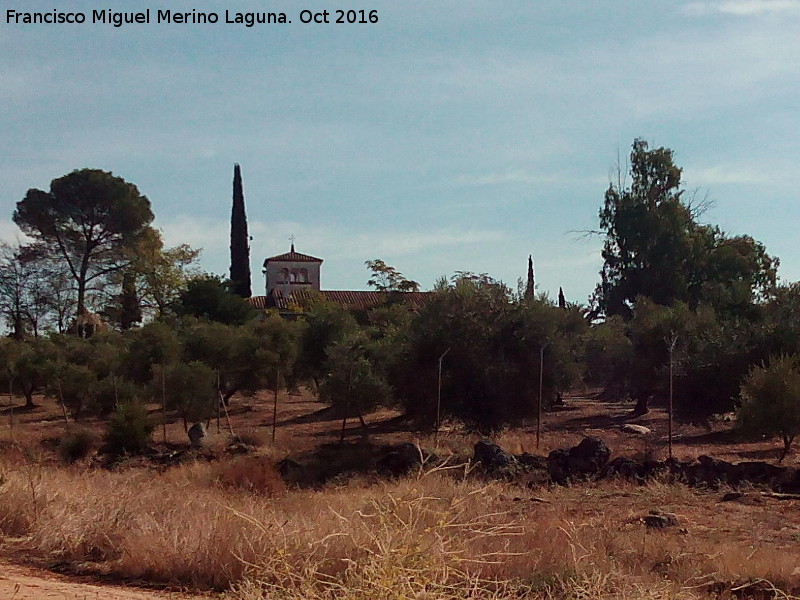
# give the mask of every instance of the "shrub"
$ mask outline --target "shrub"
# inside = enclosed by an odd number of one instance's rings
[[[254,448],[259,448],[267,445],[267,436],[266,432],[253,428],[243,430],[229,438],[228,444],[229,446],[242,445]]]
[[[115,456],[126,454],[141,454],[145,452],[149,445],[154,426],[150,421],[144,407],[138,402],[133,401],[125,403],[121,403],[110,417],[104,440],[105,444],[104,451]]]
[[[62,438],[59,447],[59,455],[63,461],[71,464],[88,456],[95,446],[95,440],[91,433],[85,430],[80,430],[68,434]]]
[[[742,404],[740,408],[738,419],[743,430],[755,433],[781,436],[784,446],[780,461],[784,459],[789,450],[794,439],[800,432],[800,357],[788,355],[772,358],[768,366],[758,366],[751,369],[742,386],[741,391]]]
[[[272,496],[286,492],[286,487],[278,471],[272,462],[265,457],[252,457],[242,457],[230,463],[220,463],[218,467],[217,479],[223,487],[231,487]]]

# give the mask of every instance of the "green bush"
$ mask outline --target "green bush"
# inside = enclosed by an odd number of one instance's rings
[[[146,410],[139,402],[131,401],[132,402],[121,403],[112,414],[109,421],[104,440],[105,444],[104,451],[109,454],[116,456],[127,454],[143,454],[149,446],[154,426],[150,421]]]
[[[741,392],[742,402],[739,413],[738,420],[742,429],[752,433],[781,436],[784,446],[780,461],[784,459],[789,450],[794,439],[800,432],[800,356],[783,355],[779,357],[773,357],[768,366],[759,366],[752,368],[742,385]]]
[[[70,464],[87,457],[93,449],[95,445],[95,440],[91,433],[84,430],[80,430],[68,434],[62,438],[59,447],[59,454],[62,460]]]

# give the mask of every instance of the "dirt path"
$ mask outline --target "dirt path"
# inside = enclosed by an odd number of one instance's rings
[[[9,564],[0,560],[0,599],[5,600],[164,600],[188,600],[192,598],[200,598],[177,593],[159,592],[81,582],[74,579],[45,571]]]

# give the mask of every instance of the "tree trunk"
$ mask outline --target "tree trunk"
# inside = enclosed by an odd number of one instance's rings
[[[223,394],[221,395],[222,401],[225,407],[228,407],[229,405],[230,400],[234,394],[238,391],[236,388],[233,388],[228,390]],[[224,385],[223,388],[224,390]]]
[[[84,312],[85,306],[85,283],[82,281],[78,281],[77,311],[76,315],[80,315]]]
[[[364,430],[369,430],[369,428],[363,417],[363,416],[360,412],[358,416],[361,425]]]
[[[30,409],[37,407],[34,403],[32,398],[34,389],[25,387],[23,389],[23,393],[26,401],[25,408]]]
[[[85,310],[85,297],[88,269],[88,256],[85,255],[82,259],[81,266],[76,283],[77,285],[77,315],[79,316],[83,314]]]
[[[636,398],[636,404],[633,410],[632,414],[637,415],[643,415],[649,413],[649,397],[646,395],[641,395]]]
[[[778,462],[782,463],[788,453],[793,440],[793,436],[791,437],[783,434],[782,438],[784,443],[784,447],[781,455]]]
[[[25,336],[24,327],[22,317],[19,313],[14,315],[13,332],[13,338],[18,341],[22,341]]]

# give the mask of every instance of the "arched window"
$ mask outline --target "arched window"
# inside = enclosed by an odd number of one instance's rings
[[[285,268],[281,270],[279,279],[278,283],[288,283],[289,281],[289,269]]]
[[[308,270],[304,268],[300,270],[299,277],[299,281],[303,283],[307,283],[308,281]]]
[[[297,280],[297,271],[293,268],[290,273],[289,282],[294,284]]]

